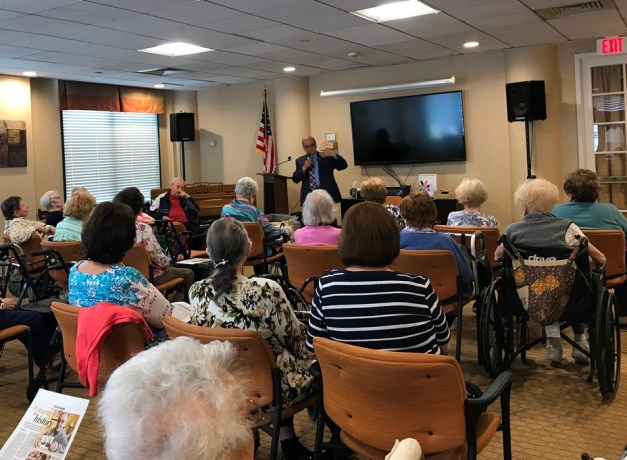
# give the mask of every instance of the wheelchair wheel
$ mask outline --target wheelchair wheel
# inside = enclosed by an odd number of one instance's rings
[[[516,344],[517,350],[520,350],[520,354],[521,362],[526,363],[526,355],[527,345],[529,342],[529,328],[527,318],[521,316],[517,317],[516,324]]]
[[[611,399],[615,394],[618,388],[620,376],[621,348],[619,319],[617,313],[615,295],[606,289],[603,289],[597,302],[596,315],[595,359],[597,370],[598,382],[602,396],[606,400]]]
[[[503,313],[502,305],[499,302],[501,294],[500,289],[501,280],[496,280],[488,287],[483,300],[480,313],[481,344],[482,360],[483,367],[490,376],[494,378],[500,372],[508,368],[510,359],[511,351],[509,332],[511,329],[506,326],[505,322],[508,320]]]

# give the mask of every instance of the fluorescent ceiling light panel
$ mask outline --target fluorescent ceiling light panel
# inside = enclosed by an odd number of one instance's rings
[[[455,84],[455,76],[451,76],[450,78],[415,82],[371,87],[326,91],[322,90],[319,95],[322,97],[329,97],[344,96],[364,94],[378,93],[403,90],[425,88],[430,87],[451,85]]]
[[[33,71],[25,71],[24,70],[23,75],[29,77],[33,77],[37,76],[37,73]]]
[[[408,0],[404,1],[389,3],[375,7],[350,12],[352,14],[377,23],[430,14],[438,13],[439,11],[432,8],[416,0]]]
[[[171,43],[154,47],[142,49],[137,51],[170,56],[181,56],[213,51],[213,49],[206,48],[182,42],[174,42],[176,43]]]
[[[467,42],[462,45],[466,48],[474,48],[479,46],[479,42],[475,41],[469,41]]]

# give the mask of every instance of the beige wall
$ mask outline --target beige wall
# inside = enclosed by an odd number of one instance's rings
[[[36,193],[35,173],[36,165],[35,156],[43,153],[35,150],[33,122],[31,115],[31,87],[29,78],[0,76],[0,120],[11,120],[24,121],[26,126],[27,148],[27,166],[15,168],[0,168],[0,196],[2,201],[9,196],[16,195],[21,196],[29,206],[31,217],[36,217],[37,202],[40,195]],[[0,215],[3,224],[5,219]]]
[[[348,160],[349,169],[335,174],[342,193],[347,194],[353,181],[377,174],[390,186],[398,185],[378,167],[356,167],[353,163],[349,105],[351,101],[462,89],[466,132],[467,162],[395,166],[394,170],[408,185],[416,186],[418,173],[438,173],[438,188],[453,189],[463,177],[478,177],[486,183],[491,196],[483,209],[497,216],[504,226],[520,217],[520,211],[513,209],[513,190],[526,176],[525,134],[524,123],[507,123],[505,88],[507,82],[540,79],[546,82],[547,120],[534,122],[534,173],[560,183],[564,174],[578,165],[576,129],[574,54],[594,51],[594,40],[554,46],[549,45],[464,55],[399,66],[326,73],[308,78],[292,76],[261,84],[214,88],[196,92],[166,91],[166,114],[183,110],[196,113],[197,141],[185,145],[188,181],[218,181],[232,183],[244,175],[254,177],[261,186],[262,157],[254,151],[264,88],[268,90],[268,102],[279,162],[291,156],[293,160],[277,168],[280,174],[291,176],[296,157],[302,153],[299,139],[310,133],[321,142],[325,133],[337,133],[340,153]],[[50,188],[62,188],[61,141],[59,122],[58,90],[53,80],[0,76],[0,116],[5,119],[24,119],[27,125],[28,167],[0,169],[0,197],[15,193],[23,195],[34,210],[38,196]],[[446,77],[454,74],[458,80],[455,86],[372,95],[323,99],[319,95],[320,90],[361,87]],[[162,180],[166,185],[172,177],[180,174],[179,155],[180,144],[169,141],[169,118],[160,116],[160,133]],[[298,186],[289,182],[290,207],[298,209]],[[19,94],[23,95],[17,106],[12,101]]]

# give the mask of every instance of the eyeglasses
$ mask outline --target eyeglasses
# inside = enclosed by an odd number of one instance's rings
[[[306,149],[314,147],[316,147],[316,146],[315,142],[314,144],[305,144],[303,147]]]

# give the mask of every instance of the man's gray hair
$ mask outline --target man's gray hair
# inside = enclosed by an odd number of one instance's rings
[[[186,184],[185,180],[183,178],[176,176],[178,177],[174,177],[170,183],[170,187],[171,186],[176,182],[180,180],[181,181],[185,184]]]
[[[55,198],[60,199],[60,195],[58,191],[52,190],[46,192],[41,196],[40,201],[40,207],[45,210],[48,211],[52,209],[52,202]]]
[[[333,199],[327,191],[322,189],[317,189],[308,194],[303,205],[303,221],[306,226],[317,226],[330,224],[337,219],[337,212],[336,205]]]
[[[205,345],[189,337],[179,337],[137,354],[113,372],[106,385],[98,406],[98,414],[104,428],[105,451],[108,460],[173,460],[195,458],[209,459],[226,458],[231,454],[244,449],[252,443],[251,426],[247,418],[247,397],[241,377],[235,365],[236,349],[231,343],[215,341]]]
[[[249,177],[241,177],[237,182],[235,187],[235,191],[236,195],[242,197],[249,198],[257,194],[258,190],[257,184],[255,180]]]

